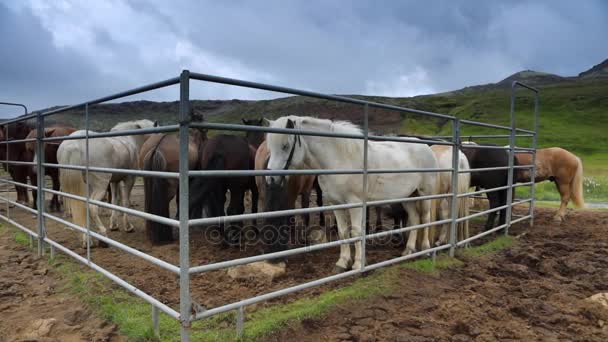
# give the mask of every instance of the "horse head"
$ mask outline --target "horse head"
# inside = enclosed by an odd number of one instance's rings
[[[257,148],[265,139],[265,133],[261,131],[246,131],[246,137],[247,141],[253,146]],[[264,120],[263,116],[262,118],[256,119],[248,119],[242,118],[243,125],[254,126],[263,126]]]
[[[268,134],[266,139],[270,157],[268,163],[268,170],[282,170],[302,168],[305,163],[306,153],[301,137],[297,134]],[[269,121],[272,128],[279,128],[296,129],[297,121],[300,118],[292,117],[283,117],[273,121]],[[284,176],[266,176],[267,183],[280,182]]]

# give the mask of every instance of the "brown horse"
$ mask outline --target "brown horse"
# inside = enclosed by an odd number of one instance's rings
[[[63,139],[58,141],[45,142],[44,147],[44,163],[57,164],[57,151]],[[68,126],[55,126],[51,127],[45,128],[44,133],[44,138],[67,136],[77,130],[75,128]],[[45,174],[51,177],[53,185],[52,189],[58,191],[60,190],[59,169],[48,167],[45,170]],[[53,194],[50,205],[50,211],[61,211],[61,205],[57,195]],[[33,156],[33,161],[36,162],[36,142],[27,142],[25,145],[26,150]],[[35,182],[37,174],[37,170],[36,166],[32,166],[32,173],[35,177],[31,179],[32,185],[36,186]],[[32,190],[33,200],[33,209],[37,209],[37,200],[36,202],[37,190]],[[34,129],[27,135],[27,139],[36,138],[38,130]]]
[[[576,156],[567,150],[557,147],[537,149],[536,154],[536,169],[535,182],[541,182],[547,180],[554,181],[560,194],[561,200],[560,207],[554,217],[556,221],[561,222],[564,218],[567,205],[570,200],[578,207],[584,207],[583,188],[583,166],[581,160]],[[519,165],[532,165],[532,155],[529,153],[516,153],[515,155]],[[516,174],[518,182],[529,182],[531,179],[530,169],[519,169]]]
[[[138,163],[141,170],[155,171],[179,172],[179,136],[174,134],[158,133],[148,138],[140,150]],[[145,212],[169,218],[169,203],[175,196],[178,209],[175,217],[179,217],[179,180],[174,178],[152,177],[144,177]],[[146,220],[146,233],[150,242],[157,244],[172,241],[173,237],[171,227],[151,220]],[[188,151],[189,168],[194,170],[199,160],[198,152],[202,143],[206,140],[206,132],[191,128],[190,133]]]
[[[190,184],[189,212],[191,218],[198,218],[202,216],[202,208],[205,208],[210,217],[220,217],[226,214],[225,210],[226,194],[230,190],[230,200],[227,211],[227,215],[238,215],[244,213],[244,196],[247,190],[252,192],[252,213],[257,212],[258,193],[254,176],[230,176],[208,177],[192,177]],[[222,134],[211,138],[202,144],[199,153],[200,160],[197,169],[202,170],[254,170],[254,164],[252,148],[244,137],[233,135]],[[242,222],[231,224],[226,230],[222,222],[219,227],[223,237],[223,242],[232,245],[237,244],[242,226]]]
[[[25,143],[11,143],[13,144],[0,145],[0,160],[12,161],[31,162],[34,155],[27,151],[25,147]],[[2,133],[2,141],[18,140],[25,139],[32,129],[24,122],[20,122],[22,121],[5,125],[0,125],[0,130]],[[4,163],[4,169],[9,172],[12,179],[16,182],[27,184],[29,178],[32,182],[36,182],[35,177],[32,173],[32,168],[27,165],[22,165],[8,164]],[[27,205],[29,204],[29,196],[26,187],[16,185],[17,201]]]

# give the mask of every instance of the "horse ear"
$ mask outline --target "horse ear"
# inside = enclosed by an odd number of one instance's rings
[[[286,125],[286,127],[284,128],[291,129],[295,128],[295,125],[293,120],[289,119],[288,118]]]
[[[153,127],[158,127],[159,125],[158,121],[154,121],[154,123]]]
[[[242,118],[242,120],[243,124],[247,125],[248,124],[248,120],[247,120],[244,118]]]
[[[56,129],[57,128],[48,128],[45,130],[45,134],[44,134],[46,138],[51,137],[54,133]]]
[[[262,125],[264,121],[264,117],[260,117],[257,121],[260,126]]]
[[[272,125],[274,121],[266,118],[263,118],[263,120],[269,125],[267,126],[272,126]]]

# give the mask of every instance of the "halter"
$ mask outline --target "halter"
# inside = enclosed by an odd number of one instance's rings
[[[295,140],[290,151],[288,158],[284,167],[283,170],[287,170],[289,167],[292,161],[295,150],[296,145],[296,141],[300,147],[301,145],[300,135],[297,134],[293,136],[295,136]]]

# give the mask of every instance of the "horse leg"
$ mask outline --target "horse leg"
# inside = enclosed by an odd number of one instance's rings
[[[449,214],[449,208],[451,208],[450,203],[451,205],[451,199],[444,198],[440,202],[440,206],[438,210],[438,219],[441,220],[447,219]],[[436,247],[442,245],[448,242],[448,224],[442,224],[441,231],[439,238],[436,243]]]
[[[322,207],[323,205],[323,198],[322,191],[319,184],[318,183],[317,179],[315,179],[314,185],[316,193],[316,201],[317,207]],[[325,217],[324,212],[319,212],[319,224],[321,227],[325,227]]]
[[[408,215],[408,226],[418,225],[420,221],[419,214],[417,208],[417,204],[414,202],[405,202],[403,206]],[[403,256],[411,254],[416,251],[417,230],[413,230],[409,232],[407,244],[405,249],[402,254]]]
[[[55,194],[54,193],[51,199],[51,211],[53,211],[57,212],[61,211],[61,205],[59,201],[59,196]],[[59,176],[58,172],[54,172],[52,173],[51,174],[52,184],[53,190],[58,191],[60,190],[60,185]]]
[[[499,203],[498,206],[503,206],[507,204],[508,188],[507,190],[499,191],[498,194]],[[506,222],[506,216],[507,208],[500,210],[499,215],[499,226],[505,224]]]
[[[560,194],[561,200],[560,206],[554,217],[554,221],[560,223],[562,222],[564,218],[566,213],[566,209],[571,196],[570,191],[570,184],[563,182],[558,183],[556,179],[556,185],[558,190]]]
[[[112,196],[111,203],[114,205],[118,205],[119,198],[119,186],[120,188],[119,182],[111,182],[110,185]],[[115,216],[117,215],[117,211],[112,209],[110,219],[110,229],[111,231],[115,231],[119,228],[117,223],[116,222]]]
[[[306,191],[301,194],[301,207],[304,208],[309,208],[310,204],[310,192]],[[307,213],[302,215],[303,216],[305,236],[307,236],[308,230],[310,223],[310,215],[311,214]]]
[[[230,198],[227,215],[239,215],[244,213],[244,196],[245,192],[241,189],[231,189]],[[230,223],[228,228],[225,232],[225,238],[229,244],[238,244],[243,227],[243,222],[235,222],[231,224]]]
[[[340,257],[334,268],[334,272],[339,273],[346,271],[350,267],[351,259],[351,253],[349,244],[340,244]],[[334,214],[336,218],[336,221],[338,229],[339,239],[341,240],[349,238],[348,224],[347,220],[347,216],[346,210],[334,210]]]
[[[130,193],[135,181],[135,177],[127,177],[124,182],[123,186],[119,186],[121,193],[121,198],[122,206],[126,208],[130,208]],[[123,228],[125,232],[134,232],[134,227],[128,220],[127,213],[123,213]]]
[[[349,210],[351,221],[351,230],[350,234],[353,238],[362,236],[362,226],[361,228],[362,214],[363,212],[361,208],[356,208]],[[362,248],[363,241],[355,242],[355,251],[354,262],[352,266],[352,270],[357,270],[361,269],[362,265],[362,257],[363,246]]]
[[[500,206],[499,194],[495,191],[493,192],[489,192],[487,193],[487,197],[489,204],[489,209],[492,209]],[[485,225],[485,229],[486,231],[493,228],[496,216],[496,212],[488,213],[488,217]]]
[[[92,204],[90,204],[90,214],[95,221],[99,231],[102,235],[107,236],[107,230],[101,219],[99,215],[99,206]],[[96,188],[91,189],[90,197],[92,200],[96,200],[100,201],[106,193],[107,188],[108,187],[104,186],[100,189]],[[86,247],[86,238],[83,238],[84,247]],[[100,247],[107,244],[99,242]]]
[[[423,200],[419,205],[419,213],[421,220],[421,224],[427,224],[431,222],[431,200]],[[423,229],[423,233],[422,250],[430,249],[431,246],[430,241],[429,234],[431,227],[427,227]]]

